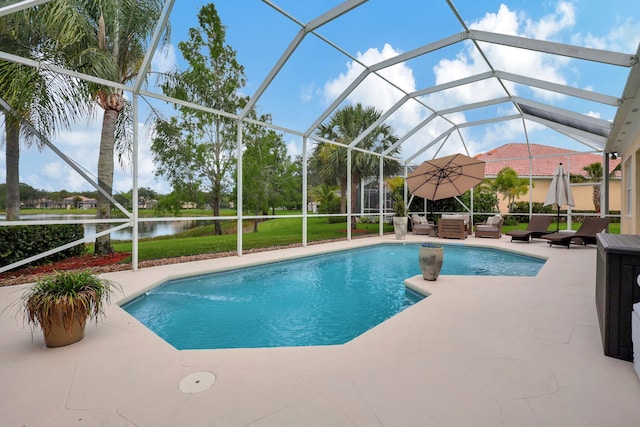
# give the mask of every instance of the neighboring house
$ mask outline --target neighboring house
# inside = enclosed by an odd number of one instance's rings
[[[63,207],[67,209],[77,208],[79,209],[86,210],[93,209],[97,208],[97,203],[96,199],[75,195],[77,196],[70,196],[63,199]]]
[[[141,209],[153,209],[157,204],[157,200],[155,199],[140,199],[138,203],[138,208]]]
[[[61,202],[52,200],[50,199],[43,198],[24,202],[21,206],[24,208],[47,209],[53,209],[62,207]]]
[[[516,200],[525,201],[543,202],[547,193],[553,174],[559,163],[563,163],[564,168],[572,174],[588,178],[588,174],[584,171],[584,167],[596,162],[602,162],[604,156],[596,154],[586,154],[560,148],[536,144],[513,143],[501,146],[488,152],[479,154],[474,157],[486,161],[485,178],[495,178],[500,170],[507,166],[514,169],[520,177],[527,178],[531,175],[534,188],[531,192]],[[594,210],[593,199],[593,186],[588,183],[572,184],[572,191],[576,205],[573,209],[578,210]],[[620,211],[621,201],[620,172],[617,172],[610,181],[609,194],[609,211]],[[507,212],[507,202],[500,197],[500,212]],[[621,161],[611,159],[608,164],[611,172]]]

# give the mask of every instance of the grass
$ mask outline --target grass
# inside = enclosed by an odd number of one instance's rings
[[[198,227],[178,234],[147,239],[140,239],[138,247],[138,261],[184,256],[237,251],[237,236],[235,232],[236,221],[223,221],[223,228],[233,232],[219,236],[213,234],[213,225]],[[243,237],[243,250],[302,243],[302,218],[276,218],[259,223],[257,232],[244,232]],[[333,239],[346,239],[346,222],[329,224],[326,218],[314,217],[308,217],[307,238],[309,242]],[[357,230],[352,235],[372,235],[378,232],[378,224],[357,224]],[[118,252],[131,252],[133,244],[129,241],[112,241],[112,248]],[[245,225],[245,230],[253,228],[253,221],[246,220]],[[385,233],[393,230],[392,225],[385,224]],[[93,247],[88,245],[90,253]]]
[[[173,235],[139,240],[138,248],[138,261],[175,257],[225,252],[235,252],[237,248],[236,220],[222,221],[223,235],[215,237],[212,225],[198,227]],[[253,220],[244,220],[243,249],[246,250],[302,243],[302,218],[275,218],[259,223],[257,233],[252,232]],[[336,239],[346,239],[346,222],[328,223],[327,218],[308,216],[307,238],[309,242]],[[378,224],[359,224],[353,236],[378,234]],[[112,247],[117,252],[132,252],[132,243],[128,241],[112,241]],[[181,211],[180,216],[204,216],[211,215],[210,211],[187,209]],[[88,214],[92,211],[59,209],[45,211],[50,214]],[[526,228],[526,223],[503,226],[503,232]],[[609,233],[620,234],[620,223],[610,223]],[[151,217],[158,214],[152,210],[140,210],[140,217]],[[300,214],[300,211],[277,211],[275,216],[287,214]],[[225,210],[221,215],[230,216],[235,215],[235,211]],[[392,225],[385,224],[384,232],[393,232]],[[87,244],[87,253],[93,253],[93,245]],[[573,222],[571,227],[575,230],[579,227],[580,223]],[[23,214],[30,214],[32,210],[22,210]],[[32,213],[44,213],[39,208]],[[555,223],[548,228],[555,231]],[[566,229],[566,224],[562,223],[560,229]]]

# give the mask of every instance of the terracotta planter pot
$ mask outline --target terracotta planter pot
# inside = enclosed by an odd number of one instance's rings
[[[51,348],[65,346],[83,340],[86,322],[86,316],[81,320],[72,321],[68,328],[63,327],[62,317],[60,308],[56,308],[55,313],[53,314],[51,324],[42,327],[46,346]]]
[[[440,247],[427,247],[419,246],[419,262],[422,274],[424,279],[430,281],[435,281],[438,277],[440,273],[443,261],[444,252],[444,248]]]

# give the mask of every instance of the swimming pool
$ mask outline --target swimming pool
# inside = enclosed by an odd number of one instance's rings
[[[384,244],[211,274],[169,281],[124,305],[124,309],[177,349],[247,348],[343,344],[414,304],[424,297],[404,287],[403,280],[420,273],[417,257],[419,244]],[[544,260],[489,248],[477,248],[460,245],[445,245],[445,260],[441,274],[506,275],[536,275]]]

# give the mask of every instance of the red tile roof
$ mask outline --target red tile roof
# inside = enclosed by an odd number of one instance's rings
[[[499,147],[485,153],[478,154],[474,157],[486,161],[485,176],[492,177],[496,176],[501,169],[508,166],[512,168],[521,176],[529,176],[530,166],[529,157],[544,156],[533,160],[531,165],[532,171],[532,176],[545,177],[550,177],[560,162],[573,174],[587,177],[584,167],[596,162],[602,162],[602,156],[598,154],[579,154],[575,151],[554,147],[536,144],[510,143]],[[609,161],[611,171],[620,163],[620,159]]]

